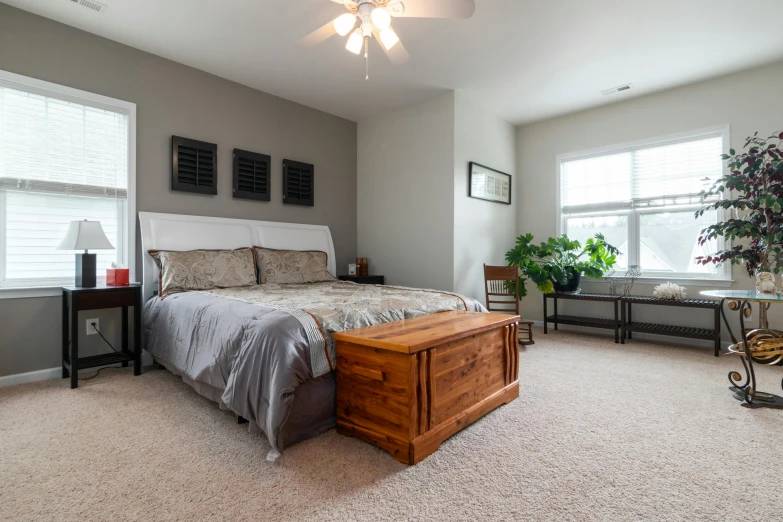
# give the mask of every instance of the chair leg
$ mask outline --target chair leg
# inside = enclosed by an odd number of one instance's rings
[[[520,324],[518,341],[520,345],[531,345],[535,344],[533,337],[532,328],[528,325],[522,325]]]

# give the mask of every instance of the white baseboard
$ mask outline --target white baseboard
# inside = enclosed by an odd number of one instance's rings
[[[0,377],[0,387],[6,387],[21,384],[53,379],[58,379],[62,378],[62,367],[53,368]],[[151,355],[143,349],[142,354],[142,368],[153,364],[153,360]],[[93,373],[97,370],[104,367],[96,367],[79,370],[79,374],[86,373]],[[111,367],[119,367],[119,363],[115,363],[106,366]],[[132,362],[128,364],[132,366]]]
[[[56,368],[53,368],[0,377],[0,387],[4,387],[27,383],[52,379],[61,378],[62,372],[61,366]]]

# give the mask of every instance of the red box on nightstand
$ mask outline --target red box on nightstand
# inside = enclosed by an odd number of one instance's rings
[[[118,268],[116,269],[107,269],[106,276],[106,284],[110,286],[118,286],[129,285],[129,268]]]

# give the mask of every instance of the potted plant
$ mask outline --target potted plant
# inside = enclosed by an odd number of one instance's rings
[[[743,264],[752,278],[760,272],[780,273],[783,268],[781,261],[783,242],[783,168],[783,131],[763,140],[757,134],[747,139],[745,145],[746,151],[738,154],[732,149],[721,157],[727,162],[729,172],[720,177],[710,188],[702,193],[705,199],[719,197],[723,199],[707,203],[695,213],[697,218],[709,210],[718,209],[729,210],[728,219],[709,226],[702,230],[697,243],[702,246],[712,239],[722,237],[731,241],[739,239],[740,243],[718,251],[712,255],[696,257],[696,261],[702,265],[726,263]]]
[[[696,262],[703,265],[728,263],[744,265],[749,275],[765,282],[782,270],[781,256],[783,242],[783,132],[774,134],[765,139],[759,138],[757,131],[744,145],[745,151],[738,154],[733,148],[721,158],[727,162],[728,172],[722,176],[707,190],[701,193],[705,199],[722,198],[705,204],[696,214],[697,219],[710,209],[728,210],[727,220],[705,227],[697,241],[700,246],[719,237],[738,242],[707,256],[696,257]],[[760,322],[766,323],[765,307],[761,306]]]
[[[517,282],[520,296],[527,295],[525,284],[528,278],[534,282],[542,293],[561,292],[572,292],[577,290],[582,276],[592,279],[599,279],[616,264],[616,260],[619,250],[606,242],[603,234],[598,234],[593,238],[588,239],[583,247],[579,241],[569,239],[565,234],[557,238],[551,238],[537,246],[533,244],[533,235],[529,233],[517,238],[515,247],[506,253],[506,260],[510,266],[518,266],[522,275]]]

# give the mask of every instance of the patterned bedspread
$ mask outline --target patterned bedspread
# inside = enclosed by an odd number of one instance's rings
[[[298,284],[265,284],[249,287],[206,290],[200,292],[225,298],[285,311],[297,318],[306,331],[310,348],[312,374],[314,378],[327,373],[335,368],[336,359],[333,333],[346,330],[405,319],[448,310],[486,311],[483,305],[471,298],[452,293],[392,286],[364,285],[341,281],[331,281],[320,283]]]

